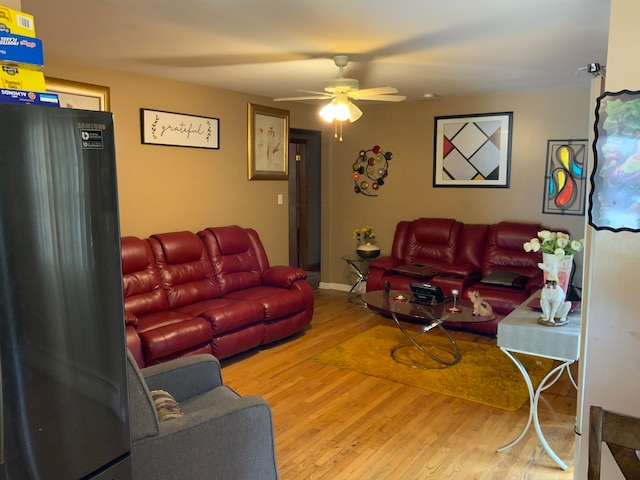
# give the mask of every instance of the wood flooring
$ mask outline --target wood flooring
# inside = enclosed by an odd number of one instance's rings
[[[241,395],[262,395],[270,404],[273,411],[278,468],[282,480],[320,479],[325,480],[368,480],[479,479],[488,480],[523,479],[568,480],[573,478],[576,392],[566,374],[542,396],[539,409],[542,428],[551,446],[570,467],[563,472],[543,449],[532,426],[520,443],[505,452],[497,453],[497,448],[516,438],[528,419],[528,404],[515,413],[321,364],[313,360],[314,356],[375,325],[391,325],[393,321],[346,300],[345,292],[316,289],[314,318],[306,332],[281,342],[223,361],[223,380]],[[453,330],[453,338],[493,344],[496,339]],[[576,375],[578,367],[574,363],[572,370]]]

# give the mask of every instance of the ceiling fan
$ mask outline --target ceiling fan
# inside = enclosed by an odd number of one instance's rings
[[[301,90],[312,95],[277,98],[273,101],[326,100],[331,100],[320,112],[321,117],[329,122],[336,121],[336,137],[338,137],[338,122],[349,121],[354,122],[361,117],[362,112],[352,101],[366,100],[377,101],[399,102],[405,100],[407,96],[397,95],[398,89],[391,87],[378,87],[359,90],[359,80],[344,77],[344,68],[348,64],[349,56],[343,54],[333,56],[334,61],[339,70],[338,78],[325,82],[324,92]]]

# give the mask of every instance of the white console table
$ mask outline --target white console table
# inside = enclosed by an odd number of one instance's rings
[[[498,452],[504,451],[518,443],[524,436],[533,422],[537,435],[546,451],[562,469],[566,470],[567,466],[556,454],[551,448],[545,438],[540,426],[538,415],[538,401],[541,393],[555,383],[562,374],[566,370],[573,384],[577,388],[576,382],[571,375],[569,366],[580,358],[581,316],[578,309],[567,316],[569,323],[559,327],[548,327],[538,323],[541,311],[527,306],[531,301],[540,296],[539,290],[498,324],[498,333],[497,342],[502,351],[513,361],[523,376],[529,390],[530,408],[529,417],[527,423],[519,436],[509,443],[499,448]],[[519,353],[552,359],[561,362],[546,375],[535,391],[529,374],[514,353]]]

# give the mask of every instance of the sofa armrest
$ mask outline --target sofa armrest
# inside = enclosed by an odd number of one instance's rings
[[[288,266],[272,266],[265,271],[262,276],[262,281],[264,285],[285,288],[290,288],[293,283],[298,280],[302,280],[306,279],[306,273],[300,268]]]
[[[167,390],[179,402],[206,392],[223,384],[222,380],[220,363],[214,356],[206,354],[199,354],[180,358],[142,369],[142,374],[150,390]]]
[[[369,269],[374,268],[381,269],[387,272],[391,272],[392,269],[399,266],[404,264],[405,262],[398,258],[390,256],[385,256],[383,257],[379,257],[369,263]]]

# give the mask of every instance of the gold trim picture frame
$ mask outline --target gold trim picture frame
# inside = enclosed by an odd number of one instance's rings
[[[58,94],[61,109],[62,108],[68,108],[99,111],[109,111],[110,107],[110,89],[106,86],[97,85],[50,77],[46,77],[46,91]]]
[[[248,180],[288,180],[289,115],[289,111],[270,107],[248,103]]]

